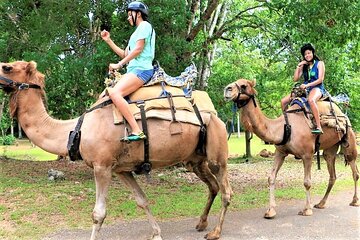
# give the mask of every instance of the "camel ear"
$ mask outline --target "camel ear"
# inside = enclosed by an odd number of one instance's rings
[[[252,80],[249,81],[251,86],[254,87],[256,86],[256,79]]]
[[[27,66],[26,69],[27,73],[31,73],[35,72],[37,67],[37,63],[34,61],[30,61]]]

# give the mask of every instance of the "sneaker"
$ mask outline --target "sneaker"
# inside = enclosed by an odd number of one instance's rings
[[[121,139],[124,141],[138,141],[146,139],[146,135],[142,132],[138,133],[140,134],[133,134],[129,135],[127,138]]]
[[[312,130],[312,134],[316,134],[316,135],[320,134],[324,134],[323,133],[322,129],[317,128]]]

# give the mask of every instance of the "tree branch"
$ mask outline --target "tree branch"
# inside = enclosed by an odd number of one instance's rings
[[[210,1],[208,4],[206,9],[201,17],[200,21],[189,31],[189,33],[186,38],[187,41],[193,41],[196,36],[200,31],[203,27],[207,20],[209,20],[212,14],[218,5],[219,4],[219,0],[208,0]]]

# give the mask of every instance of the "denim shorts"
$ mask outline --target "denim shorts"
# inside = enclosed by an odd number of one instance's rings
[[[150,80],[152,77],[154,73],[154,69],[146,70],[134,69],[127,73],[132,73],[136,75],[139,79],[143,81],[144,83],[145,84],[150,81]]]

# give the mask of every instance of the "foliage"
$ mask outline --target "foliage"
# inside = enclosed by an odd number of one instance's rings
[[[15,143],[16,139],[13,135],[5,135],[7,136],[0,137],[0,145],[13,145]]]

